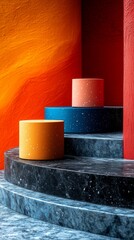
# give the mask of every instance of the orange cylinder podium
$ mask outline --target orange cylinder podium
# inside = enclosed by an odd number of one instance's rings
[[[104,105],[104,81],[103,79],[95,78],[81,78],[79,79],[72,79],[72,106],[75,107],[103,107]]]
[[[23,120],[19,121],[19,157],[23,159],[32,160],[45,160],[62,159],[64,156],[64,121],[60,120]]]

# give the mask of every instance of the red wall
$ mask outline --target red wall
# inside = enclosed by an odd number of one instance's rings
[[[82,0],[82,25],[83,57],[82,61],[83,63],[83,77],[100,77],[104,78],[105,82],[105,105],[122,105],[123,100],[123,0]]]
[[[134,1],[132,0],[124,0],[124,130],[124,158],[134,160],[134,145],[133,141],[134,137],[134,111],[133,113],[134,105]]]

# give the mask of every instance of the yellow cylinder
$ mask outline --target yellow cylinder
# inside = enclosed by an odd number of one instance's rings
[[[19,157],[23,159],[34,160],[45,160],[58,159],[62,159],[64,156],[64,121],[60,120],[22,120],[20,121],[19,122]]]

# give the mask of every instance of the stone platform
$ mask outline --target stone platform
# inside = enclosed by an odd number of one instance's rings
[[[57,231],[61,231],[59,237],[63,230],[58,226],[62,226],[66,227],[71,228],[70,233],[73,236],[73,230],[85,231],[84,232],[76,232],[77,236],[76,239],[86,239],[86,236],[90,238],[87,233],[83,233],[88,232],[96,235],[91,235],[91,239],[105,239],[104,235],[111,238],[133,239],[134,235],[133,229],[134,223],[134,210],[131,209],[110,207],[97,204],[93,204],[80,201],[72,200],[67,199],[40,193],[25,189],[14,185],[6,181],[4,178],[3,172],[0,172],[0,203],[17,212],[35,219],[42,220],[51,224],[47,224],[47,228],[50,233],[49,227],[53,224],[57,225]],[[66,239],[66,233],[70,240],[70,236],[66,229],[65,238],[60,239]],[[29,219],[24,218],[25,220],[29,222]],[[37,222],[39,221],[35,220],[35,224]],[[81,236],[83,238],[77,238]],[[56,229],[56,226],[53,228]]]
[[[123,158],[123,137],[121,132],[117,132],[113,133],[109,133],[91,134],[65,134],[65,138],[64,136],[65,142],[65,153],[66,155],[83,156],[101,158]]]
[[[17,213],[7,208],[0,204],[0,239],[3,240],[55,240],[113,240],[118,238],[104,237],[106,236],[104,236],[93,234],[86,232],[78,231],[71,229],[44,222]]]
[[[5,153],[5,171],[0,173],[0,200],[1,218],[2,240],[11,239],[16,239],[19,235],[19,239],[51,239],[64,240],[69,239],[74,240],[98,239],[103,240],[108,239],[123,239],[134,240],[134,234],[134,161],[127,160],[123,159],[123,141],[121,133],[103,133],[99,134],[65,134],[65,154],[64,159],[52,161],[30,161],[19,159],[19,148],[11,149]],[[5,221],[4,214],[8,219],[7,223],[8,231],[5,230]],[[30,236],[29,228],[34,230]],[[11,238],[9,234],[10,232],[14,238]],[[11,231],[11,225],[15,231]],[[2,206],[8,207],[8,209]]]
[[[19,149],[15,148],[10,150],[5,153],[5,179],[10,182],[19,186],[35,191],[53,195],[66,198],[71,199],[89,202],[93,203],[98,204],[121,207],[134,208],[134,161],[126,161],[123,159],[110,159],[83,157],[74,157],[76,156],[69,157],[65,156],[64,160],[46,161],[31,161],[23,160],[19,158]]]

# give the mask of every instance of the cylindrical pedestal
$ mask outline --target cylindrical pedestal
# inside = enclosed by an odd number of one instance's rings
[[[95,107],[93,106],[99,107],[103,107],[104,105],[104,81],[103,79],[91,78],[82,78],[80,79],[73,79],[72,82],[72,106],[75,107]]]
[[[64,122],[59,120],[24,120],[19,122],[19,157],[24,159],[33,160],[43,160],[60,159],[64,157]]]
[[[60,119],[64,120],[64,132],[67,133],[85,133],[83,134],[92,133],[100,133],[117,131],[121,131],[122,129],[122,108],[120,107],[88,107],[90,108],[84,107],[46,107],[44,110],[44,118],[47,119]]]
[[[124,117],[123,121],[124,127],[124,158],[127,159],[134,159],[134,1],[132,0],[124,0],[124,91],[123,95],[124,103]]]

